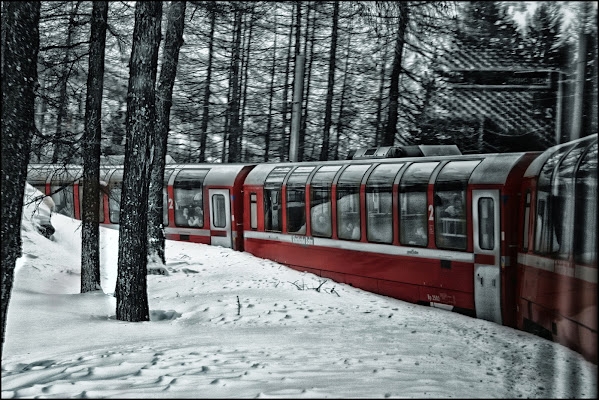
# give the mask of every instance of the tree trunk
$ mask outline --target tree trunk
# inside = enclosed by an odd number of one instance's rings
[[[339,156],[339,146],[343,131],[345,115],[344,114],[344,106],[345,98],[347,90],[347,82],[349,66],[351,43],[351,28],[348,33],[347,48],[345,60],[344,74],[341,94],[340,101],[338,123],[336,139],[336,145],[334,151],[334,160],[337,160]]]
[[[186,1],[172,1],[170,5],[163,51],[161,69],[157,90],[156,107],[156,116],[157,120],[154,139],[153,160],[150,178],[148,213],[148,255],[150,260],[165,262],[165,240],[163,223],[163,212],[164,208],[163,199],[164,176],[165,168],[170,117],[170,112],[172,104],[172,95],[178,63],[180,49],[183,43],[183,36]]]
[[[239,143],[241,133],[240,130],[240,113],[239,90],[240,68],[241,33],[242,27],[242,11],[236,8],[235,15],[235,37],[233,47],[232,59],[231,90],[231,100],[229,104],[229,146],[228,163],[238,162],[240,160]]]
[[[70,49],[75,27],[75,17],[79,7],[80,3],[79,1],[72,5],[69,20],[65,54],[63,59],[58,109],[56,125],[56,129],[52,159],[53,164],[57,163],[62,157],[62,152],[63,146],[66,146],[66,135],[63,129],[63,120],[67,118],[68,98],[67,87],[69,76],[71,70],[70,65]]]
[[[277,33],[276,29],[277,25],[277,18],[276,13],[274,19],[275,32],[274,36],[273,55],[271,67],[270,71],[271,75],[270,85],[269,92],[269,102],[267,119],[267,123],[265,135],[265,143],[264,162],[268,162],[270,154],[270,142],[272,134],[272,116],[274,111],[273,108],[273,101],[275,89],[274,88],[277,54],[276,56],[277,48]]]
[[[386,61],[388,52],[387,50],[387,46],[384,46],[384,53],[381,62],[379,91],[378,96],[376,102],[377,106],[376,117],[376,121],[374,145],[375,147],[379,145],[379,141],[382,136],[382,131],[382,116],[384,88],[385,81],[386,67]],[[380,37],[378,40],[380,41]],[[376,47],[379,48],[379,46]]]
[[[324,161],[328,159],[330,131],[332,120],[332,106],[334,90],[334,81],[336,57],[337,35],[338,25],[339,5],[339,1],[334,1],[333,23],[331,41],[328,81],[328,87],[325,110],[325,115],[323,135],[323,142],[320,157],[320,161]]]
[[[251,10],[249,16],[250,19],[249,24],[249,32],[246,39],[246,35],[244,34],[245,45],[244,46],[244,55],[242,65],[243,72],[242,87],[239,91],[242,91],[241,100],[240,136],[239,141],[239,147],[241,155],[240,160],[242,162],[247,162],[247,153],[243,144],[242,137],[244,133],[244,127],[246,115],[247,101],[248,78],[249,72],[249,64],[253,30],[254,26],[254,21],[253,14],[255,5],[251,5]]]
[[[86,102],[85,115],[85,127],[83,139],[83,197],[81,271],[81,293],[97,290],[101,289],[100,278],[99,225],[99,200],[101,119],[105,53],[105,44],[107,24],[108,6],[108,1],[94,1],[92,13]]]
[[[282,108],[282,121],[283,125],[281,131],[279,146],[280,161],[287,161],[288,156],[287,137],[286,131],[288,124],[288,112],[290,103],[288,99],[289,87],[288,83],[290,72],[290,64],[292,55],[291,50],[291,45],[293,37],[293,24],[290,24],[288,40],[288,48],[283,87]],[[297,6],[294,3],[294,8]]]
[[[211,2],[208,9],[211,17],[210,24],[210,33],[208,47],[208,56],[207,75],[204,89],[203,102],[203,110],[201,131],[200,144],[200,153],[198,161],[201,163],[205,162],[205,153],[209,114],[210,89],[212,69],[213,59],[213,52],[216,16],[216,12],[214,2]]]
[[[309,55],[307,54],[308,63],[306,81],[306,88],[304,96],[304,105],[303,110],[304,110],[301,121],[298,150],[298,161],[303,161],[305,157],[305,143],[307,127],[307,122],[309,111],[309,101],[312,65],[314,57],[315,29],[316,31],[316,16],[314,16],[312,22],[312,28],[310,36],[310,48]],[[307,48],[308,34],[308,25],[310,9],[309,7],[308,10],[306,32],[306,38],[305,51],[308,52]]]
[[[21,227],[22,209],[29,158],[31,139],[35,131],[35,87],[37,83],[37,61],[39,46],[39,30],[40,2],[23,2],[15,1],[3,3],[2,23],[5,29],[2,39],[2,103],[1,192],[1,211],[0,232],[3,237],[0,241],[1,255],[1,324],[2,345],[0,352],[1,357],[5,337],[8,308],[14,277],[15,262],[21,255]]]
[[[133,322],[149,320],[149,311],[147,295],[147,248],[148,196],[150,168],[152,160],[151,144],[156,121],[155,98],[155,87],[158,52],[161,30],[162,2],[137,2],[135,8],[135,23],[130,64],[130,75],[128,89],[127,120],[126,127],[126,146],[121,204],[121,213],[118,258],[118,271],[116,291],[116,319]]]
[[[393,146],[396,134],[397,134],[398,111],[399,81],[402,66],[403,50],[408,22],[408,4],[404,2],[398,2],[399,12],[399,22],[392,69],[389,93],[389,107],[386,127],[382,145],[385,146]]]

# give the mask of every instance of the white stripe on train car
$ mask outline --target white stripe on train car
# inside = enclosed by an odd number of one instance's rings
[[[277,241],[281,242],[299,244],[305,246],[315,246],[357,251],[422,258],[447,260],[472,263],[474,262],[474,256],[472,253],[413,247],[407,247],[384,244],[356,242],[314,237],[285,234],[270,232],[244,231],[245,238]]]
[[[573,277],[591,283],[598,283],[598,269],[578,264],[573,268],[560,265],[556,265],[555,260],[541,256],[521,253],[518,253],[518,263],[530,267],[556,273],[564,276]]]
[[[168,234],[180,234],[184,235],[205,236],[210,236],[210,231],[209,229],[187,228],[169,227],[165,227],[165,233]]]

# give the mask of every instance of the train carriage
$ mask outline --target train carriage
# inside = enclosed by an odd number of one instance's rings
[[[517,230],[510,217],[518,214],[520,180],[525,170],[538,153],[509,154],[444,156],[412,158],[269,164],[258,165],[249,174],[244,185],[246,214],[244,238],[246,251],[312,273],[374,292],[413,302],[441,305],[478,317],[515,326],[514,302],[515,294]]]
[[[168,165],[165,169],[163,193],[163,202],[164,206],[163,221],[164,231],[167,239],[189,241],[199,243],[218,245],[243,251],[242,184],[253,164],[186,164],[184,165]],[[30,165],[28,179],[34,187],[53,198],[56,204],[55,212],[81,220],[81,202],[83,197],[82,168],[74,165],[60,166]],[[99,221],[105,227],[118,228],[120,220],[120,206],[123,176],[123,166],[102,166],[100,172],[100,202]]]
[[[556,146],[547,150],[529,166],[522,179],[521,231],[518,254],[518,287],[517,300],[518,328],[536,333],[574,349],[596,363],[597,359],[597,147],[597,134],[579,140]]]

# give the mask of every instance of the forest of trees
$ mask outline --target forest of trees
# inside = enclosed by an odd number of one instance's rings
[[[2,2],[2,237],[18,238],[23,190],[28,163],[83,164],[84,188],[82,292],[99,289],[97,211],[99,156],[125,156],[119,252],[119,279],[116,290],[118,319],[136,321],[148,319],[145,279],[148,250],[164,261],[164,249],[160,229],[162,173],[167,154],[179,163],[288,161],[296,61],[304,62],[298,153],[298,160],[328,160],[345,158],[353,148],[368,146],[387,146],[419,143],[425,122],[422,116],[438,85],[438,65],[455,39],[470,34],[481,48],[494,46],[550,69],[560,70],[581,88],[579,119],[585,133],[597,131],[597,5],[592,2],[541,2],[529,13],[524,2],[380,1],[376,2],[332,1],[257,1],[121,2],[84,1]],[[20,253],[20,241],[2,241],[2,338],[15,261]],[[426,137],[433,144],[442,131]]]
[[[494,29],[487,34],[502,37],[500,44],[508,53],[516,49],[524,56],[569,72],[574,70],[580,31],[596,38],[596,8],[588,3],[562,3],[542,2],[528,18],[527,26],[517,24],[512,16],[524,10],[524,2],[346,2],[332,1],[250,2],[203,1],[188,3],[184,18],[185,31],[174,84],[167,153],[178,162],[250,162],[288,160],[288,155],[295,60],[298,53],[305,55],[304,83],[299,153],[300,160],[345,158],[351,149],[364,146],[412,144],[423,123],[419,117],[430,96],[436,63],[454,37],[463,33],[465,24],[477,29]],[[86,84],[91,2],[59,1],[42,3],[40,24],[39,87],[36,100],[36,123],[39,132],[34,139],[32,156],[35,161],[78,162],[80,146],[72,146],[82,139]],[[102,155],[124,155],[125,120],[129,55],[131,51],[135,2],[111,2],[109,7],[102,117]],[[595,42],[588,45],[591,51],[590,77],[597,62]]]

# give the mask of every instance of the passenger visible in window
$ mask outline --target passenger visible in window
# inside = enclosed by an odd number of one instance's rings
[[[425,231],[424,230],[422,226],[418,227],[414,233],[414,236],[418,239],[419,239],[418,243],[421,243],[421,241],[425,241],[427,240],[427,236]]]
[[[193,198],[193,204],[197,206],[201,206],[203,202],[203,195],[201,191],[197,193],[196,193]]]
[[[451,202],[447,208],[444,211],[446,214],[452,217],[454,217],[463,216],[462,203],[458,194],[454,194],[452,198]]]
[[[360,227],[356,225],[355,225],[351,222],[350,222],[345,225],[345,234],[341,235],[339,235],[340,237],[347,238],[353,240],[359,240],[360,238]]]
[[[190,217],[188,221],[189,226],[200,227],[204,226],[203,225],[203,212],[201,208],[202,207],[195,207],[194,212]]]

